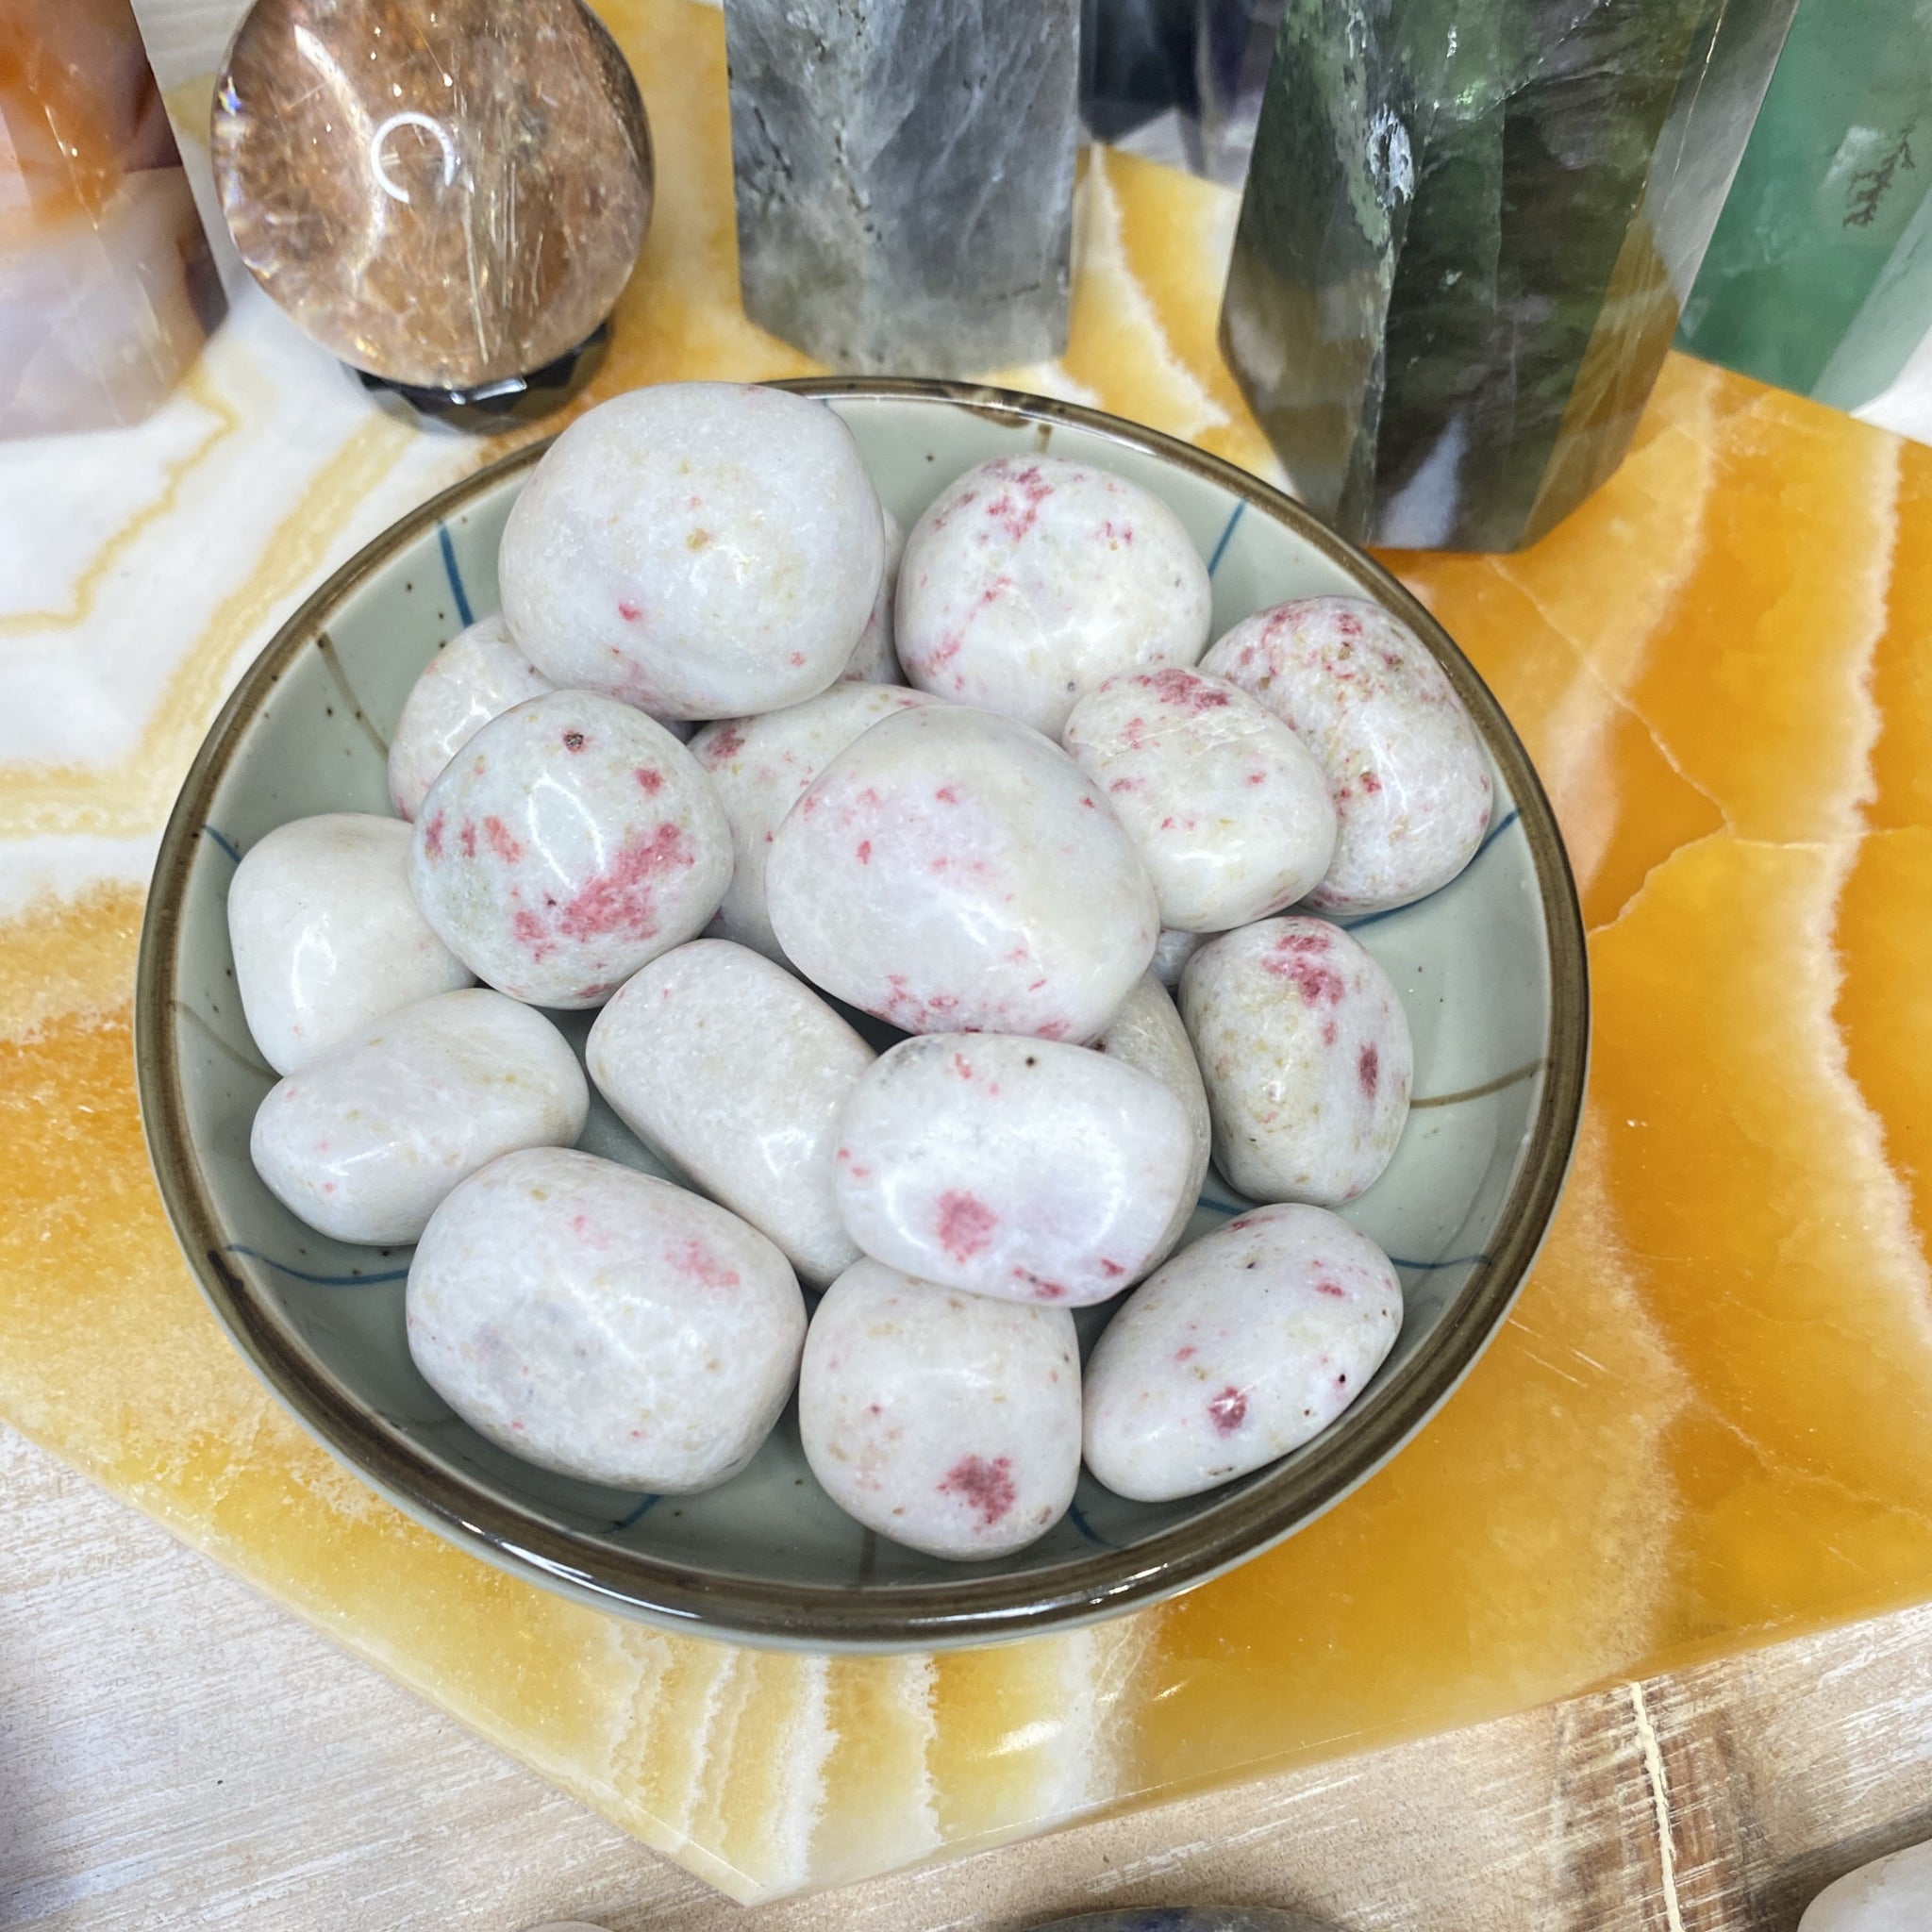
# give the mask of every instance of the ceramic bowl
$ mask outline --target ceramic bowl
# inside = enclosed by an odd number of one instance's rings
[[[1214,632],[1289,596],[1335,591],[1377,599],[1423,636],[1462,694],[1492,761],[1497,808],[1483,849],[1454,884],[1421,903],[1354,924],[1400,990],[1416,1044],[1415,1110],[1391,1166],[1347,1214],[1396,1258],[1407,1298],[1400,1340],[1373,1383],[1334,1427],[1281,1462],[1207,1494],[1163,1505],[1128,1504],[1084,1477],[1068,1518],[1031,1549],[989,1564],[949,1565],[876,1539],[837,1510],[809,1478],[790,1414],[745,1474],[706,1495],[658,1499],[564,1478],[520,1461],[474,1434],[419,1377],[404,1344],[403,1302],[409,1254],[333,1244],[296,1223],[258,1182],[248,1158],[249,1122],[274,1079],[251,1043],[235,991],[225,901],[239,855],[286,820],[329,810],[386,811],[385,742],[418,671],[458,628],[495,607],[497,537],[541,446],[530,446],[449,490],[395,525],[325,583],[268,645],[222,711],[187,777],[160,849],[142,946],[137,1010],[139,1078],[146,1133],[165,1205],[208,1300],[247,1358],[311,1434],[409,1515],[490,1560],[573,1597],[660,1624],[762,1643],[819,1648],[925,1648],[997,1641],[1111,1616],[1200,1583],[1306,1525],[1397,1453],[1448,1396],[1507,1312],[1555,1209],[1578,1122],[1586,1060],[1586,963],[1577,903],[1557,827],[1530,763],[1495,700],[1448,637],[1391,576],[1276,491],[1195,449],[1085,408],[1038,398],[927,381],[824,380],[797,383],[850,424],[888,505],[908,527],[941,486],[982,458],[1045,450],[1107,465],[1162,496],[1211,562]],[[644,1167],[649,1158],[600,1107],[581,1144]],[[1212,1179],[1195,1231],[1244,1205]],[[579,1042],[591,1015],[563,1020]]]

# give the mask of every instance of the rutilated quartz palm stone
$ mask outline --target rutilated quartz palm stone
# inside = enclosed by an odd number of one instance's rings
[[[653,192],[652,151],[641,96],[625,58],[597,18],[572,0],[258,0],[232,44],[214,96],[213,163],[223,207],[243,261],[262,287],[306,331],[357,370],[404,388],[473,394],[558,365],[602,325],[629,276],[649,222]]]
[[[1796,0],[1619,0],[1585,8],[1515,0],[1289,0],[1266,89],[1224,303],[1222,345],[1246,397],[1303,499],[1350,538],[1391,544],[1503,551],[1532,541],[1579,503],[1621,460],[1667,348],[1776,58]]]
[[[1758,378],[1850,409],[1869,401],[1893,381],[1932,324],[1932,127],[1924,125],[1932,96],[1932,10],[1920,0],[1859,0],[1853,7],[1809,0],[1800,8],[1681,321],[1679,345]]]

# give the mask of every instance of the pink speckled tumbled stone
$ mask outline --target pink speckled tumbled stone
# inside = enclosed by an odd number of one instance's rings
[[[625,1166],[580,1152],[542,1148],[497,1159],[452,1192],[433,1216],[411,1262],[406,1296],[408,1347],[424,1378],[481,1435],[532,1462],[585,1480],[664,1493],[689,1493],[727,1480],[751,1459],[777,1419],[792,1389],[807,1324],[802,1294],[783,1256],[765,1237],[714,1203]]]
[[[895,608],[897,652],[911,683],[950,700],[1003,713],[1056,736],[1076,699],[1109,675],[1130,668],[1194,663],[1207,641],[1211,594],[1206,567],[1179,521],[1161,500],[1123,477],[1087,464],[1039,455],[993,458],[959,476],[928,508],[908,537]]]
[[[1493,792],[1488,764],[1474,725],[1447,676],[1421,641],[1379,604],[1326,595],[1296,600],[1256,614],[1217,640],[1199,667],[1249,691],[1289,725],[1315,756],[1326,777],[1338,820],[1336,850],[1326,875],[1307,901],[1314,908],[1353,914],[1390,908],[1424,896],[1454,879],[1478,849],[1490,821]]]
[[[800,1440],[813,1473],[834,1503],[875,1533],[932,1555],[962,1560],[1009,1554],[1037,1540],[1067,1511],[1078,1479],[1080,1441],[1079,1357],[1073,1320],[1064,1309],[1013,1305],[948,1290],[863,1259],[834,1282],[812,1319],[800,1373]]]
[[[479,731],[432,786],[415,828],[411,883],[425,918],[451,951],[489,984],[518,999],[563,1009],[596,1007],[650,959],[694,936],[713,914],[731,874],[730,830],[709,781],[686,748],[652,719],[625,705],[583,691],[558,691],[516,707]]]
[[[1402,1322],[1402,1290],[1392,1265],[1373,1242],[1332,1212],[1310,1206],[1267,1206],[1249,1210],[1183,1251],[1136,1291],[1110,1321],[1089,1359],[1085,1379],[1085,1456],[1090,1470],[1106,1487],[1133,1501],[1158,1502],[1192,1494],[1274,1461],[1323,1431],[1357,1398],[1393,1346]]]
[[[480,728],[516,705],[557,689],[554,683],[532,666],[513,640],[501,614],[479,619],[451,640],[429,661],[409,692],[391,737],[388,764],[389,795],[400,818],[413,821],[431,785],[454,756]]]
[[[785,818],[771,847],[764,884],[771,924],[786,957],[823,989],[912,1032],[979,1029],[1085,1042],[1104,1027],[1151,959],[1158,922],[1153,890],[1125,833],[1070,758],[1040,735],[1004,717],[941,704],[890,715],[830,761]]]
[[[1217,932],[1251,922],[1299,901],[1322,880],[1334,852],[1337,821],[1321,767],[1291,730],[1257,701],[1225,681],[1181,666],[1117,675],[1082,698],[1067,720],[1061,741],[1132,836],[1157,891],[1164,927]]]
[[[499,561],[504,613],[532,663],[560,686],[604,691],[665,718],[698,719],[741,716],[798,703],[840,678],[867,624],[881,580],[885,539],[881,508],[850,430],[824,404],[768,388],[703,382],[645,387],[605,402],[572,423],[539,463],[506,523]]]
[[[704,727],[691,741],[691,750],[709,777],[731,826],[734,870],[714,922],[714,935],[751,947],[775,959],[782,957],[766,908],[765,879],[768,855],[780,823],[824,767],[864,731],[897,711],[933,703],[930,697],[899,685],[855,681],[841,684],[800,705],[749,718],[723,720]]]
[[[1407,1023],[1388,974],[1350,934],[1320,918],[1290,917],[1265,921],[1220,937],[1196,953],[1182,974],[1179,1008],[1199,1061],[1213,1122],[1215,1164],[1237,1190],[1256,1200],[1341,1205],[1361,1194],[1386,1168],[1407,1121],[1413,1053]]]
[[[866,1254],[916,1276],[975,1293],[1077,1307],[1110,1298],[1145,1272],[1196,1178],[1192,1129],[1183,1104],[1164,1082],[1120,1056],[1015,1036],[948,1034],[902,1041],[859,1078],[842,1114],[836,1155],[836,1196],[846,1228]]]

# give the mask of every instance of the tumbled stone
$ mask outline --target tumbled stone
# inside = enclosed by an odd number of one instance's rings
[[[860,8],[834,0],[724,0],[742,298],[750,318],[823,362],[859,373],[964,375],[1056,356],[1065,342],[1076,141],[1078,0],[1008,0],[942,8],[892,0]]]
[[[1532,0],[1292,0],[1284,14],[1261,111],[1224,298],[1221,337],[1232,370],[1303,500],[1349,538],[1393,545],[1506,551],[1530,541],[1583,500],[1619,463],[1664,356],[1778,52],[1796,0],[1657,0],[1657,5],[1548,7]]]
[[[576,349],[608,317],[635,263],[652,211],[653,172],[648,128],[635,79],[608,33],[579,0],[441,0],[432,12],[403,0],[259,0],[237,35],[217,85],[211,130],[213,166],[225,213],[249,272],[303,329],[355,368],[399,384],[465,391],[543,369]]]
[[[1837,1880],[1815,1898],[1801,1919],[1797,1932],[1922,1932],[1932,1924],[1932,1841],[1905,1849],[1867,1865]]]

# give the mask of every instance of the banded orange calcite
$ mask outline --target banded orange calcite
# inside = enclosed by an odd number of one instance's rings
[[[497,1574],[410,1524],[300,1435],[257,1385],[196,1300],[149,1182],[132,1095],[127,1018],[140,888],[89,874],[0,919],[0,1134],[12,1158],[0,1223],[0,1414],[609,1817],[741,1898],[830,1883],[1042,1827],[1080,1811],[1433,1731],[1573,1690],[1932,1594],[1932,1333],[1925,1263],[1932,1190],[1914,1150],[1932,1130],[1932,1008],[1914,913],[1932,892],[1932,452],[1682,358],[1669,362],[1628,458],[1604,489],[1532,549],[1507,558],[1391,557],[1488,675],[1532,748],[1562,818],[1586,901],[1596,996],[1591,1106],[1571,1187],[1537,1274],[1491,1351],[1430,1428],[1358,1493],[1288,1544],[1159,1611],[1054,1640],[933,1658],[802,1657],[743,1651],[620,1624]],[[200,480],[259,460],[264,375],[208,375],[235,425],[151,511],[204,546],[209,610],[128,750],[88,765],[0,764],[0,830],[15,851],[76,834],[153,829],[237,659],[236,610],[277,608],[358,539],[352,514],[404,458],[359,427],[319,448],[298,530],[314,556],[291,580],[285,548],[193,521]],[[1060,361],[1010,376],[1087,396],[1260,467],[1268,458],[1212,350],[1228,196],[1130,157],[1087,158],[1072,341]],[[606,14],[642,75],[665,162],[659,215],[594,392],[675,375],[767,376],[801,367],[737,309],[721,21],[686,0],[627,0]],[[100,644],[104,622],[32,630],[57,664]]]

